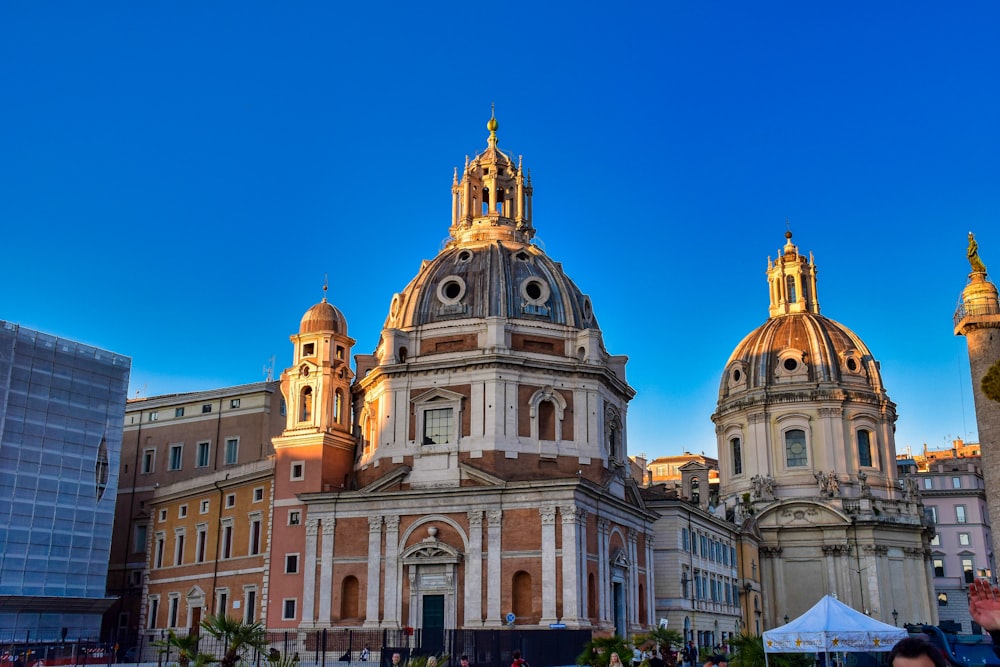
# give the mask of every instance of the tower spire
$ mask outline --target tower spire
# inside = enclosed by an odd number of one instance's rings
[[[819,314],[820,310],[816,293],[816,268],[811,253],[808,259],[800,254],[797,247],[792,241],[793,236],[788,219],[786,218],[785,244],[772,265],[769,257],[767,273],[770,290],[770,300],[769,315],[773,317],[786,314],[808,312]]]

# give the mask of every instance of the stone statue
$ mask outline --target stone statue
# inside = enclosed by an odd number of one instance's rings
[[[968,236],[969,242],[967,253],[968,257],[973,273],[986,273],[987,271],[985,266],[978,254],[978,245],[974,237],[974,234],[970,231]]]
[[[870,489],[867,482],[868,474],[863,471],[858,472],[859,492],[860,497],[870,497],[871,495]]]
[[[756,474],[751,477],[750,483],[751,481],[752,494],[751,498],[754,500],[760,499],[762,494],[763,484],[763,480],[760,474]]]
[[[816,480],[819,487],[820,494],[821,498],[826,496],[826,480],[824,474],[822,470],[814,472],[814,479]]]
[[[911,476],[904,479],[904,500],[913,501],[917,500],[919,497],[919,488],[917,479]]]
[[[767,475],[762,478],[762,495],[767,497],[764,499],[770,500],[774,500],[774,477]]]
[[[839,497],[840,493],[840,481],[834,472],[830,471],[826,477],[826,490],[829,498]]]

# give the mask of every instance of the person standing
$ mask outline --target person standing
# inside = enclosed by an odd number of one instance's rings
[[[511,667],[529,667],[527,661],[522,656],[520,650],[514,650],[512,654],[512,660]]]
[[[660,656],[660,652],[655,647],[652,651],[651,656],[649,660],[649,667],[666,667],[665,662]],[[666,649],[662,650],[665,656]]]

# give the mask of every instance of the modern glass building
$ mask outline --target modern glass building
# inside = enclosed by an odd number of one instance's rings
[[[0,321],[0,641],[29,636],[33,640],[98,637],[102,614],[115,600],[106,597],[105,587],[115,505],[124,413],[130,368],[130,358]]]

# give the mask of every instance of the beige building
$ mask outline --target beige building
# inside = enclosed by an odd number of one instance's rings
[[[201,486],[212,480],[236,479],[247,464],[264,461],[273,455],[272,438],[281,432],[284,422],[284,403],[276,382],[263,382],[220,389],[133,399],[127,402],[119,478],[119,488],[108,576],[108,593],[120,599],[105,618],[106,627],[115,622],[120,625],[119,642],[124,647],[136,641],[139,630],[164,627],[169,594],[162,598],[153,619],[141,617],[142,607],[146,600],[148,567],[157,532],[164,536],[164,562],[170,567],[178,529],[183,529],[185,543],[184,567],[193,572],[202,570],[194,565],[193,551],[198,537],[197,524],[208,522],[206,540],[216,540],[218,503],[214,504],[209,517],[199,512],[200,497],[183,498],[185,494],[203,493]],[[169,591],[184,594],[184,601],[178,603],[178,621],[188,628],[187,596],[191,589]],[[217,608],[212,585],[201,582],[207,609]],[[169,500],[188,505],[186,518],[161,505]],[[160,509],[168,509],[164,521],[159,520]]]
[[[919,495],[901,490],[896,472],[894,430],[895,408],[886,391],[877,360],[856,334],[843,325],[820,315],[815,262],[799,253],[788,232],[785,245],[767,269],[770,304],[768,321],[744,337],[729,358],[722,377],[715,421],[718,441],[721,498],[737,517],[754,516],[761,535],[760,559],[765,630],[805,611],[825,594],[836,594],[842,602],[891,624],[894,608],[903,618],[936,620],[929,563],[929,527],[924,524]]]

